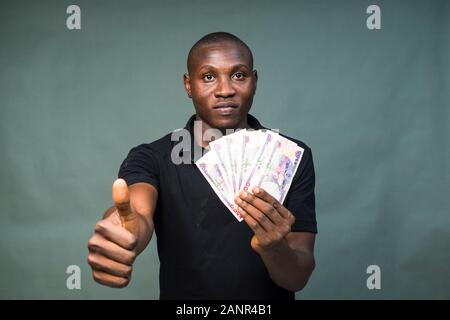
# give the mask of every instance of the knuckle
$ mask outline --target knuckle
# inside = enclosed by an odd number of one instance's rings
[[[133,264],[136,258],[136,253],[134,251],[130,251],[125,260],[127,261],[125,262],[129,265]]]
[[[87,258],[87,261],[90,266],[93,267],[95,266],[95,260],[94,255],[90,254],[89,254]]]
[[[99,248],[98,247],[98,246],[96,241],[92,238],[88,241],[88,247],[89,251],[94,251]]]
[[[289,215],[290,224],[293,225],[295,223],[296,219],[294,215],[292,214]]]
[[[275,209],[273,206],[270,206],[267,211],[269,213],[267,214],[274,215],[276,210]]]
[[[129,282],[129,279],[128,278],[124,278],[123,277],[119,278],[116,282],[116,284],[118,288],[122,288],[127,286]]]
[[[131,235],[128,243],[129,248],[132,249],[136,247],[137,243],[137,237],[133,235]]]
[[[130,277],[132,273],[133,269],[132,266],[127,266],[126,268],[125,266],[124,273],[124,274],[126,277]]]
[[[107,226],[105,220],[100,220],[102,221],[97,222],[95,226],[95,232],[98,233],[103,233],[107,228]]]
[[[259,223],[257,221],[253,221],[251,224],[252,229],[258,229],[259,227]]]
[[[265,221],[267,218],[265,214],[261,213],[259,213],[257,217],[257,220],[261,222]]]
[[[102,278],[100,277],[99,273],[94,270],[92,273],[93,278],[96,282],[100,283],[102,282]]]

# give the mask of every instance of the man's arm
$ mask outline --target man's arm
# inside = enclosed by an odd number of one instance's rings
[[[315,234],[307,232],[290,232],[282,239],[278,245],[266,251],[262,250],[259,253],[267,268],[270,276],[276,284],[290,291],[295,292],[304,288],[315,267],[315,261],[313,253]]]
[[[305,286],[315,266],[314,253],[315,234],[307,232],[291,232],[291,227],[296,219],[293,214],[268,193],[261,188],[253,188],[254,194],[246,192],[242,192],[235,200],[239,207],[239,212],[243,216],[244,220],[255,233],[251,241],[251,246],[261,257],[273,281],[279,286],[293,292],[300,290]]]
[[[152,236],[154,227],[153,222],[153,216],[157,200],[157,190],[152,185],[145,183],[137,183],[127,188],[124,180],[118,178],[113,185],[113,194],[114,206],[105,211],[104,218],[96,224],[94,234],[88,242],[88,262],[92,267],[94,279],[99,283],[113,287],[124,287],[129,283],[132,271],[132,266],[137,255],[145,249]]]

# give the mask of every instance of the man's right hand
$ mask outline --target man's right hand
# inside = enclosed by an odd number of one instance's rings
[[[94,234],[88,242],[88,263],[92,267],[94,280],[104,285],[119,288],[125,287],[129,283],[131,276],[133,263],[137,254],[136,248],[139,235],[139,214],[134,211],[131,206],[128,188],[124,179],[118,179],[113,183],[112,194],[114,205],[107,216],[96,224]]]

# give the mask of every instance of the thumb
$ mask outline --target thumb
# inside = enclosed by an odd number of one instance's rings
[[[128,187],[124,179],[118,179],[113,182],[112,188],[112,197],[114,205],[117,209],[119,215],[123,226],[130,232],[137,236],[139,224],[138,226],[137,214],[132,210],[130,202]]]
[[[131,214],[131,209],[129,197],[128,187],[124,179],[118,179],[114,181],[112,188],[112,196],[114,204],[114,205],[117,209],[119,214],[121,217],[125,217]]]

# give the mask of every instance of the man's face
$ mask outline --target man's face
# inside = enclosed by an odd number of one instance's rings
[[[231,42],[223,42],[208,45],[204,45],[197,49],[190,62],[190,70],[189,75],[185,74],[184,78],[185,88],[190,98],[192,98],[198,117],[211,127],[221,129],[243,127],[246,123],[246,117],[251,107],[256,88],[257,76],[256,71],[252,71],[252,64],[250,56],[247,50],[238,44]]]

